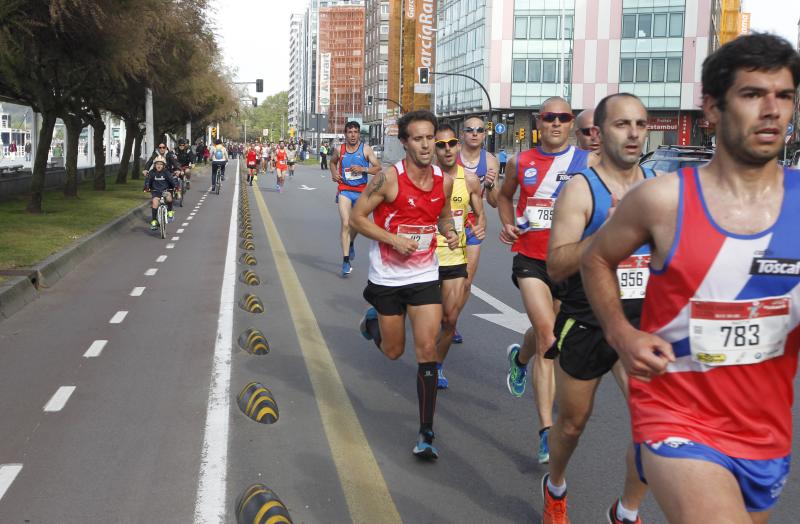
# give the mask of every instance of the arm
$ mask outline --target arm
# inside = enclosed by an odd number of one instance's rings
[[[497,207],[501,222],[502,228],[500,234],[500,238],[501,242],[511,245],[518,239],[520,233],[516,226],[516,221],[513,204],[513,199],[518,187],[518,183],[516,169],[516,157],[512,157],[507,163],[506,170],[507,175],[505,176],[503,184],[498,194],[497,203]]]
[[[154,150],[147,162],[145,164],[145,171],[149,171],[151,168],[154,160],[157,154]]]
[[[339,163],[341,159],[340,158],[339,149],[335,149],[330,153],[329,164],[329,169],[331,173],[332,180],[337,184],[342,182],[342,177],[340,173]]]
[[[470,205],[476,218],[476,223],[472,224],[468,224],[471,228],[473,233],[478,240],[483,240],[485,236],[486,219],[485,210],[483,206],[483,200],[481,196],[481,183],[477,176],[473,174],[465,172],[465,182],[469,193]]]
[[[487,153],[487,173],[484,179],[484,184],[486,199],[490,206],[497,209],[498,201],[498,194],[500,190],[497,177],[499,172],[499,162],[494,154]]]
[[[562,281],[577,273],[580,268],[580,256],[594,235],[581,239],[585,228],[589,221],[592,210],[592,197],[585,178],[579,175],[574,177],[565,184],[556,201],[547,257],[547,272],[552,279],[557,282]]]
[[[459,244],[459,237],[456,231],[455,224],[452,215],[452,209],[450,204],[452,195],[453,179],[448,176],[444,176],[444,194],[445,192],[444,204],[438,218],[437,227],[440,233],[446,238],[448,247],[452,250],[457,248]]]
[[[623,312],[615,270],[619,263],[630,255],[640,246],[649,242],[654,243],[653,261],[662,259],[669,250],[674,236],[675,220],[677,213],[677,180],[673,196],[669,194],[669,179],[665,185],[659,180],[652,180],[641,184],[626,194],[607,223],[595,234],[594,238],[582,255],[580,267],[584,289],[609,343],[617,351],[628,375],[647,381],[651,376],[663,373],[668,363],[675,360],[671,345],[659,337],[636,329],[629,322]],[[666,228],[661,224],[670,223]]]
[[[379,173],[382,169],[381,165],[374,152],[370,146],[366,145],[364,147],[364,154],[370,165],[369,167],[364,170],[369,174],[372,175]],[[361,169],[359,166],[359,170]]]

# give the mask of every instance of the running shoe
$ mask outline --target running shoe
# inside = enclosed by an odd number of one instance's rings
[[[447,378],[443,374],[442,368],[442,364],[437,364],[437,389],[447,389],[449,386],[449,382]]]
[[[539,446],[537,454],[539,464],[545,464],[549,463],[550,454],[549,451],[549,432],[550,428],[545,428],[540,432],[539,437]]]
[[[157,230],[158,228],[158,221],[156,220],[152,220],[150,223],[150,229],[153,230]]]
[[[641,519],[638,514],[636,520],[622,519],[617,518],[617,509],[619,502],[618,498],[612,505],[609,509],[606,516],[608,524],[643,524]]]
[[[526,383],[526,367],[521,367],[516,364],[516,358],[520,351],[520,344],[513,344],[507,347],[507,354],[509,365],[509,370],[507,376],[507,386],[510,393],[516,397],[520,397],[524,394]]]
[[[543,499],[543,511],[542,520],[543,524],[569,524],[570,522],[567,513],[567,496],[566,492],[560,497],[554,497],[550,492],[547,486],[547,481],[549,477],[549,473],[543,476],[541,483],[541,487]]]
[[[456,329],[453,336],[452,343],[459,344],[463,343],[463,338],[460,333]]]
[[[436,460],[439,456],[438,451],[432,444],[434,437],[433,431],[427,430],[419,433],[418,439],[416,444],[412,451],[414,455],[420,458],[430,460]]]
[[[351,243],[349,247],[349,258],[352,262],[355,258],[355,252],[354,245]]]
[[[172,222],[174,219],[174,211],[168,211],[167,216],[169,222]]]
[[[369,307],[365,312],[364,316],[361,321],[359,327],[362,336],[367,340],[371,340],[373,339],[372,335],[368,331],[366,326],[368,321],[378,319],[378,313],[374,307]]]
[[[348,262],[343,262],[342,269],[342,277],[346,277],[348,275],[352,272],[352,267],[350,263]]]
[[[281,185],[277,184],[273,187],[279,192],[280,192],[280,186]]]

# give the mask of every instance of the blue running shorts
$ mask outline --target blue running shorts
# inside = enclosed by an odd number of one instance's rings
[[[465,229],[466,241],[466,245],[481,245],[482,241],[476,238],[472,231],[472,228],[466,225]]]
[[[361,193],[356,191],[350,191],[342,190],[337,193],[335,200],[338,204],[340,195],[341,195],[351,200],[352,204],[355,204],[358,198],[360,197]]]

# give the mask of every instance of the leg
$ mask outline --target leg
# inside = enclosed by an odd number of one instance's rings
[[[167,203],[168,212],[173,210],[173,201],[172,192],[168,191],[165,194],[165,199]]]
[[[480,256],[480,250],[481,246],[480,244],[474,245],[468,245],[466,246],[467,268],[467,279],[466,283],[467,289],[467,294],[468,294],[478,267]]]
[[[381,337],[381,344],[380,348],[387,358],[391,360],[396,360],[404,353],[405,343],[405,315],[383,315],[379,314],[378,319]]]
[[[349,247],[351,239],[351,230],[349,225],[350,215],[352,204],[351,199],[340,192],[338,200],[338,205],[341,222],[341,230],[340,235],[343,257],[349,257]]]
[[[437,356],[436,361],[441,364],[445,360],[451,345],[458,317],[465,303],[466,287],[466,279],[462,278],[442,280],[442,313],[443,317],[441,331],[437,344]]]
[[[431,445],[433,438],[433,426],[437,389],[436,350],[436,338],[441,328],[442,308],[440,304],[427,304],[418,306],[408,306],[408,313],[412,326],[416,356],[418,364],[417,381],[417,386],[419,409],[420,433],[422,438],[427,445]],[[431,448],[432,458],[438,457],[438,452]],[[419,442],[414,452],[423,451]]]

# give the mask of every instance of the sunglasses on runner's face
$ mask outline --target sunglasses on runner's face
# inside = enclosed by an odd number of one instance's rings
[[[591,135],[591,127],[586,127],[588,128],[580,128],[579,131],[582,134],[587,137]]]
[[[563,113],[545,112],[541,113],[540,117],[544,122],[551,123],[558,119],[562,123],[567,123],[572,121],[574,117],[571,113]]]
[[[465,127],[463,130],[465,134],[474,133],[478,134],[486,132],[484,127],[474,127],[476,128],[470,127]]]
[[[435,141],[436,148],[443,149],[447,146],[451,148],[455,147],[459,144],[459,140],[454,138],[453,139],[445,140],[439,140]]]

